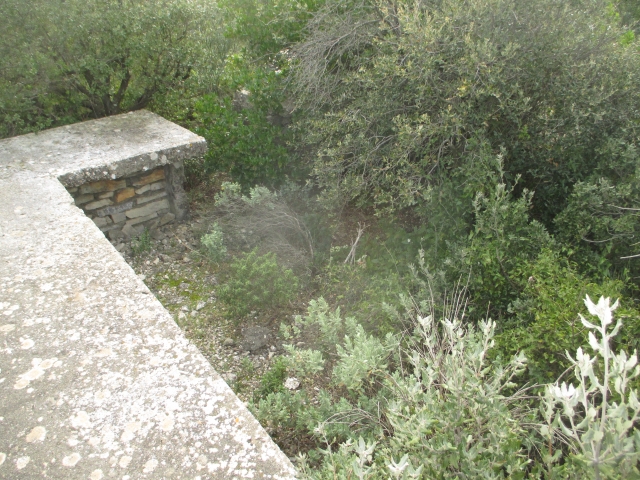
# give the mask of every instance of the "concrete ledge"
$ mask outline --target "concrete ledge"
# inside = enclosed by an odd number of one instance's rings
[[[203,139],[149,112],[138,112],[0,141],[0,346],[0,478],[131,478],[295,478],[293,466],[195,347],[188,342],[171,317],[89,218],[83,216],[58,178],[68,186],[120,176],[124,172],[132,173],[130,162],[149,169],[178,157],[182,159],[205,150]]]

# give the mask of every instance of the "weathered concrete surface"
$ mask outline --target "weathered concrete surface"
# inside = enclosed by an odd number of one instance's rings
[[[145,111],[11,139],[0,142],[0,359],[0,478],[128,479],[149,478],[294,478],[293,466],[198,351],[187,341],[171,317],[91,221],[83,215],[56,177],[78,184],[103,178],[118,169],[127,170],[128,155],[134,157],[133,162],[147,162],[148,169],[165,154],[203,149],[201,138]],[[90,172],[82,171],[85,161]],[[67,163],[74,174],[67,174]]]

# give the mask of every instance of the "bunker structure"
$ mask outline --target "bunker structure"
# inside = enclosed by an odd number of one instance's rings
[[[293,479],[294,467],[193,344],[188,341],[169,314],[110,243],[185,217],[188,205],[182,187],[184,160],[204,154],[207,145],[200,137],[150,112],[140,111],[0,140],[0,478],[109,479],[231,479],[252,478]]]

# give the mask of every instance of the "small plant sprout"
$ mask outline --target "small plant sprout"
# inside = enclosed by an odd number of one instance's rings
[[[617,354],[611,349],[611,341],[618,333],[622,325],[621,319],[617,321],[613,329],[608,329],[613,321],[613,312],[618,306],[618,301],[610,306],[610,299],[602,297],[595,305],[587,294],[585,301],[589,313],[599,319],[599,325],[590,322],[580,315],[580,319],[585,328],[589,329],[588,340],[594,353],[593,357],[579,348],[574,359],[566,352],[573,364],[577,385],[562,383],[547,386],[543,412],[547,421],[540,431],[549,442],[549,455],[546,460],[548,466],[559,458],[559,450],[554,455],[550,448],[554,433],[570,446],[578,463],[591,470],[595,479],[608,478],[611,474],[625,477],[635,471],[640,455],[640,433],[633,428],[640,415],[640,406],[636,390],[629,388],[629,381],[640,374],[636,352],[629,357],[624,350]]]
[[[203,235],[201,239],[201,242],[208,257],[212,262],[216,263],[221,261],[226,257],[227,249],[224,243],[224,238],[223,233],[217,223],[214,223],[210,229],[210,233]]]
[[[150,251],[152,246],[151,241],[151,235],[149,229],[145,228],[141,234],[132,240],[131,244],[132,252],[134,256],[140,255],[149,251]]]

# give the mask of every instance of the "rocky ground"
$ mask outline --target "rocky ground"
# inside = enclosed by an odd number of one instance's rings
[[[278,319],[261,318],[256,312],[244,319],[229,319],[224,314],[224,306],[217,301],[216,294],[219,276],[224,274],[220,267],[208,261],[199,250],[199,239],[208,226],[194,214],[192,219],[182,224],[170,224],[149,235],[124,243],[119,243],[115,246],[160,301],[172,314],[189,339],[198,347],[214,368],[227,382],[244,402],[248,402],[259,385],[261,376],[267,371],[274,356],[282,353],[282,345],[277,334],[280,323]]]

